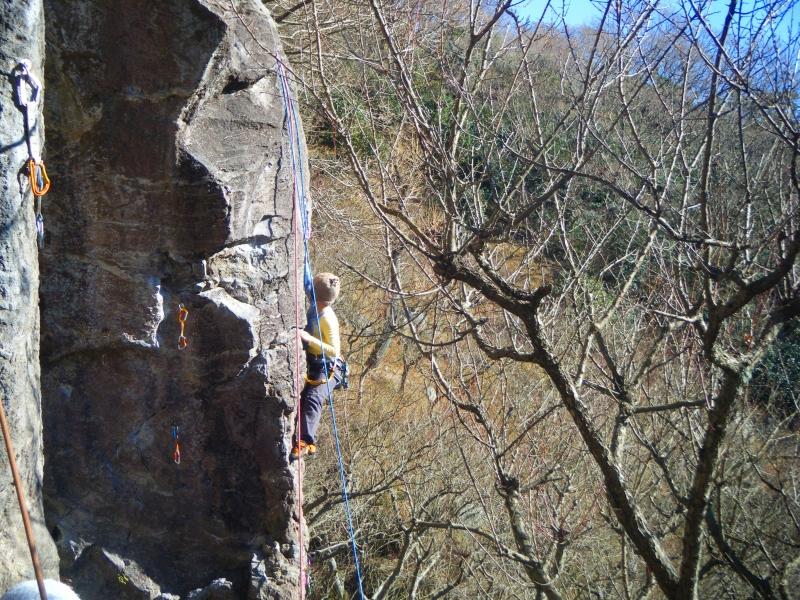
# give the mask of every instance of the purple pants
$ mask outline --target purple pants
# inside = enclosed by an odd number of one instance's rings
[[[340,385],[342,376],[340,363],[339,365],[338,361],[328,383],[313,385],[307,382],[304,387],[301,393],[301,440],[307,443],[316,445],[317,430],[319,425],[322,409],[324,402],[328,395],[328,389],[332,392]],[[298,443],[295,435],[294,444]]]

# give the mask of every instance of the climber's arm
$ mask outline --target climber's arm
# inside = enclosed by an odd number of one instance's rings
[[[324,349],[324,354],[329,358],[336,358],[340,356],[340,346],[339,325],[338,320],[335,314],[332,310],[326,310],[319,318],[319,324],[322,341],[314,337],[309,334],[307,340],[304,336],[304,340],[308,343],[308,351],[314,354],[322,354]]]

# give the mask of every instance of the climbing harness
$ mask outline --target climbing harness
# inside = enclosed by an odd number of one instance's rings
[[[178,320],[180,324],[181,330],[178,341],[178,349],[183,349],[187,346],[188,342],[185,336],[185,323],[188,316],[189,312],[183,304],[179,304],[179,309]]]
[[[4,438],[14,485],[16,490],[25,532],[27,539],[41,600],[47,600],[47,595],[45,590],[42,570],[40,565],[29,514],[26,507],[22,484],[19,474],[16,462],[8,425],[5,414],[5,409],[0,399],[0,429]]]
[[[327,383],[328,379],[326,378],[319,380],[313,380],[309,378],[308,374],[306,374],[305,381],[310,384],[316,386],[326,383]]]
[[[302,226],[304,253],[304,265],[311,274],[310,255],[308,241],[311,236],[310,207],[305,191],[303,164],[300,145],[300,136],[296,105],[291,92],[280,56],[276,51],[276,63],[286,115],[291,163],[294,179],[293,183],[294,217],[294,247],[296,330],[296,355],[295,359],[296,371],[299,376],[299,359],[301,348],[299,333],[299,317],[302,288],[298,263],[300,224]],[[329,369],[323,347],[322,356],[327,394],[342,485],[342,491],[347,518],[360,599],[364,598],[358,555],[346,483],[346,477],[336,423]],[[301,600],[305,597],[306,589],[302,584],[303,579],[302,496],[302,468],[298,460],[298,497],[299,531]],[[301,430],[300,381],[297,381],[297,436],[299,444]],[[314,311],[317,322],[317,330],[321,331],[318,313]],[[312,287],[312,303],[316,306],[316,295]],[[347,376],[343,375],[343,386]],[[345,362],[343,370],[348,370]]]
[[[175,442],[174,462],[177,464],[180,464],[181,459],[178,436],[179,437],[177,421],[172,422],[173,435]]]
[[[40,148],[34,146],[33,134],[35,127],[34,119],[41,92],[41,84],[31,70],[31,61],[27,59],[21,59],[15,68],[16,76],[16,88],[17,104],[25,112],[25,135],[29,158],[27,164],[30,181],[31,189],[36,199],[36,220],[37,240],[40,248],[44,248],[44,224],[41,208],[42,202],[40,198],[50,190],[50,181],[43,161],[40,155]],[[30,96],[26,91],[26,86],[30,88]]]
[[[333,389],[349,389],[349,366],[346,360],[338,358],[335,362],[325,361],[323,366],[323,360],[318,361],[309,359],[307,354],[307,365],[308,369],[305,380],[308,383],[315,386],[327,383],[328,376],[318,379],[312,379],[309,375],[308,371],[323,373],[329,373],[335,368],[337,364],[341,366],[341,382]]]
[[[323,375],[333,369],[336,363],[326,362],[312,359],[310,354],[307,354],[306,360],[307,366],[305,381],[309,384],[316,386],[326,383],[329,379]],[[311,377],[313,373],[314,378]]]

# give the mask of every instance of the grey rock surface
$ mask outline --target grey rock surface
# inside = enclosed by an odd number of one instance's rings
[[[233,590],[233,584],[225,579],[217,579],[207,586],[189,593],[188,600],[236,600],[236,596]]]
[[[41,563],[47,577],[58,577],[58,560],[54,545],[45,526],[41,496],[43,466],[39,368],[39,277],[33,197],[24,169],[29,155],[25,139],[24,113],[16,106],[12,72],[20,58],[31,60],[33,73],[41,79],[44,62],[44,32],[41,0],[16,0],[0,4],[0,125],[0,396],[7,418]],[[0,595],[18,582],[35,577],[4,444],[0,440]],[[39,147],[44,136],[40,105],[33,120],[34,143]]]
[[[72,576],[71,581],[83,600],[107,600],[111,598],[118,600],[155,600],[161,596],[160,586],[147,576],[135,561],[123,558],[96,545],[92,545],[84,551],[70,572]]]
[[[296,592],[296,582],[300,576],[299,567],[296,561],[287,560],[277,547],[267,548],[265,553],[255,552],[251,560],[250,585],[248,592],[247,600],[279,600]],[[309,575],[304,569],[304,578]]]
[[[237,599],[248,594],[252,553],[265,544],[297,548],[297,519],[294,494],[296,472],[287,460],[293,425],[293,279],[290,272],[292,193],[284,110],[277,81],[275,54],[280,46],[274,22],[259,0],[46,0],[49,169],[55,186],[44,212],[49,226],[42,261],[42,390],[45,419],[45,504],[48,523],[60,548],[63,576],[74,576],[85,591],[93,585],[88,573],[105,560],[97,552],[137,566],[160,589],[161,598],[186,594],[225,577]],[[178,350],[178,304],[187,306],[186,349]],[[282,599],[300,595],[288,569],[279,581]],[[182,462],[174,463],[173,421],[178,427]],[[290,550],[276,561],[298,561]]]

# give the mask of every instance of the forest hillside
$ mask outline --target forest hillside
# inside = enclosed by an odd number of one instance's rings
[[[305,473],[305,513],[311,537],[312,598],[357,598],[359,580],[369,598],[793,598],[800,594],[800,527],[798,411],[800,280],[798,45],[796,2],[689,1],[669,4],[621,0],[598,3],[600,18],[585,27],[567,27],[558,2],[531,5],[542,17],[524,19],[516,3],[451,0],[268,1],[294,68],[309,144],[314,233],[310,244],[316,271],[333,271],[343,278],[342,299],[336,304],[351,372],[351,388],[334,393],[335,412],[361,569],[355,572],[330,413],[323,418],[320,451]]]
[[[0,454],[0,597],[26,579],[62,579],[84,600],[668,599],[800,598],[800,88],[800,0],[573,0],[357,0],[17,0],[0,4],[0,342],[0,424],[6,452]],[[328,410],[319,386],[327,358],[340,351],[350,366],[349,386],[335,391]],[[302,329],[304,263],[319,277],[321,300]],[[323,412],[318,440],[307,425]]]

